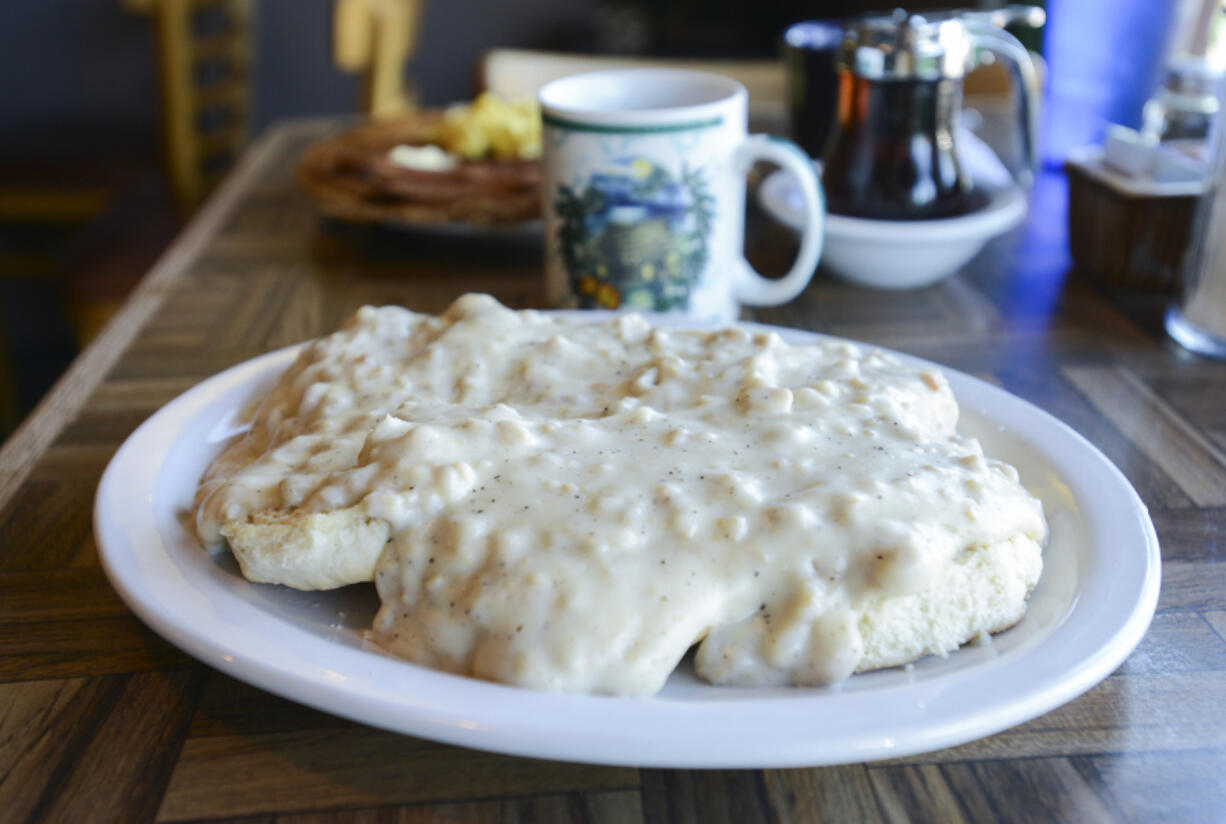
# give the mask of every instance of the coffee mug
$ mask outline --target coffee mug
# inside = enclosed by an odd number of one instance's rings
[[[548,298],[555,307],[617,309],[684,314],[701,320],[734,321],[742,304],[770,305],[788,302],[807,286],[820,257],[824,220],[824,196],[810,159],[791,142],[778,137],[747,134],[747,92],[739,82],[717,74],[675,69],[621,69],[569,76],[546,84],[539,93],[544,125],[543,180]],[[754,161],[771,161],[794,174],[808,214],[818,216],[806,226],[795,263],[783,278],[767,279],[758,274],[743,257],[746,176]]]

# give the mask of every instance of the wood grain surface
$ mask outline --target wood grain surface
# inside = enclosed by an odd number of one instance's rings
[[[542,303],[539,241],[394,232],[324,223],[292,181],[300,152],[336,124],[297,123],[279,127],[254,145],[237,171],[150,274],[123,310],[0,453],[0,821],[228,821],[318,824],[449,821],[710,822],[837,821],[1196,822],[1226,820],[1226,458],[1226,365],[1194,357],[1164,339],[1160,318],[1166,299],[1152,294],[1111,296],[1069,274],[1057,178],[1043,181],[1030,221],[948,282],[912,293],[873,293],[820,276],[793,304],[746,315],[764,321],[853,337],[913,353],[985,378],[1051,411],[1099,446],[1125,472],[1150,508],[1163,546],[1163,585],[1157,617],[1137,651],[1106,681],[1065,706],[985,740],[901,760],[818,769],[698,771],[595,767],[494,755],[386,733],[300,706],[237,682],[190,659],[146,628],[117,598],[100,568],[91,530],[91,505],[99,476],[119,444],[151,413],[192,384],[243,360],[330,330],[361,304],[399,302],[421,311],[439,311],[463,291],[487,291],[514,307]],[[795,245],[780,229],[760,230],[754,252],[765,266],[782,270]]]

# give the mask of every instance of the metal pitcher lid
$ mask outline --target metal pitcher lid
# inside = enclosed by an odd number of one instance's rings
[[[970,39],[962,22],[955,19],[931,19],[899,9],[892,14],[862,18],[848,26],[839,52],[838,68],[848,70],[856,76],[883,80],[959,78],[963,76],[970,50]]]

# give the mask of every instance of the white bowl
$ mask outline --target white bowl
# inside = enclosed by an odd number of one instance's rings
[[[1015,227],[1026,217],[1027,205],[1025,192],[1015,184],[988,190],[989,201],[983,208],[967,215],[936,220],[902,221],[873,220],[827,214],[822,264],[846,280],[878,289],[907,289],[925,286],[952,275],[975,256],[989,240]],[[791,228],[799,230],[808,224],[809,217],[790,177],[782,170],[769,175],[759,188],[759,199],[766,211]]]

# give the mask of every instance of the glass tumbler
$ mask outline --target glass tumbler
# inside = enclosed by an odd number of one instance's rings
[[[1165,320],[1167,334],[1184,347],[1199,354],[1226,359],[1226,178],[1226,124],[1218,117],[1213,129],[1208,188],[1197,207],[1182,270],[1182,284],[1179,298],[1168,310]]]

